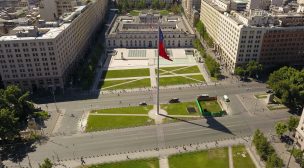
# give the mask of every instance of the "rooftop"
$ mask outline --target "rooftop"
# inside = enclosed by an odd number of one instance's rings
[[[183,17],[179,15],[174,15],[162,16],[158,13],[142,13],[138,16],[129,16],[125,15],[117,17],[112,27],[109,32],[109,34],[125,33],[138,32],[147,32],[147,31],[151,32],[158,31],[158,26],[160,26],[165,33],[165,31],[176,32],[183,32],[193,34],[195,33],[193,31]]]

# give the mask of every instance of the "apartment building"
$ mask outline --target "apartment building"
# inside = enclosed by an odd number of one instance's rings
[[[246,63],[252,60],[261,62],[267,66],[271,66],[279,64],[288,64],[292,65],[297,64],[304,64],[304,57],[303,38],[299,35],[304,33],[304,23],[301,19],[303,18],[304,14],[298,10],[302,6],[294,2],[283,7],[289,10],[281,10],[284,9],[280,6],[270,5],[268,10],[264,10],[268,6],[264,4],[271,4],[273,2],[258,4],[259,0],[248,4],[242,1],[210,0],[202,0],[201,5],[201,14],[200,19],[204,24],[209,34],[214,41],[214,47],[222,65],[232,72],[234,72],[235,66]],[[281,4],[282,3],[276,2],[272,4]]]
[[[74,11],[74,8],[77,4],[76,0],[42,0],[39,5],[39,11],[41,15],[41,17],[48,21],[54,21],[56,20],[65,13]]]
[[[116,18],[106,36],[106,46],[109,48],[157,48],[158,30],[158,24],[159,24],[164,34],[164,38],[165,42],[167,48],[192,47],[193,45],[192,43],[195,38],[195,34],[188,23],[185,19],[185,17],[174,15],[176,16],[162,16],[158,13],[151,13],[142,13],[138,16],[120,16]]]
[[[296,129],[295,142],[298,147],[302,150],[304,150],[304,109],[303,109],[301,117],[299,123],[298,127]]]
[[[91,37],[98,27],[103,22],[107,9],[107,1],[101,0],[91,1],[88,5],[76,6],[74,11],[71,13],[65,13],[60,20],[52,22],[39,21],[38,26],[19,26],[12,30],[13,35],[4,36],[0,37],[0,72],[4,85],[16,84],[25,89],[34,90],[38,88],[43,88],[64,89],[64,85],[66,78],[77,59],[84,55],[84,51],[88,46],[88,42]]]
[[[177,0],[159,0],[159,2],[163,2],[171,4],[172,3],[176,1]],[[139,2],[142,0],[128,0],[129,3]],[[153,0],[145,0],[146,4],[152,4]],[[115,0],[118,4],[120,1],[124,1],[122,0]]]

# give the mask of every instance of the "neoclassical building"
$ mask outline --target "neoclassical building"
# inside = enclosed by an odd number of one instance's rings
[[[160,26],[164,34],[165,43],[167,48],[178,48],[182,47],[185,48],[192,47],[192,43],[195,38],[195,34],[186,20],[185,17],[177,15],[167,16],[162,16],[157,13],[148,12],[150,13],[142,13],[138,16],[118,16],[113,22],[109,30],[106,35],[106,44],[107,48],[157,48],[158,30],[158,25]]]

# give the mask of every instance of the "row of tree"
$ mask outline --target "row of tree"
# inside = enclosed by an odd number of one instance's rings
[[[211,77],[215,77],[215,78],[219,79],[221,74],[220,71],[220,64],[214,60],[211,56],[207,55],[206,54],[205,60],[205,64],[207,67],[210,73]]]
[[[274,149],[263,133],[260,130],[256,130],[254,134],[253,141],[254,144],[256,148],[257,152],[260,156],[263,161],[266,161],[266,168],[279,168],[283,167],[283,160],[280,158],[279,158]]]
[[[276,123],[275,128],[276,133],[280,138],[288,131],[293,135],[299,123],[299,118],[291,116],[287,122],[288,123],[282,122],[280,122]]]
[[[242,79],[247,79],[248,77],[257,78],[258,78],[258,75],[262,72],[263,68],[263,65],[258,63],[259,62],[254,61],[250,61],[247,63],[236,67],[235,70],[234,74],[238,75]]]
[[[281,98],[282,102],[282,103],[296,107],[298,106],[302,106],[303,108],[304,100],[304,68],[300,71],[294,68],[285,66],[274,72],[270,74],[269,78],[267,82],[267,83],[270,87],[275,93],[277,97]]]
[[[151,7],[156,10],[159,9],[165,9],[170,10],[170,8],[172,12],[177,13],[181,11],[182,10],[180,5],[178,3],[174,3],[173,6],[171,3],[167,3],[163,1],[157,0],[152,0],[151,4],[147,3],[146,4],[146,0],[142,0],[130,2],[129,0],[119,0],[116,4],[117,7],[121,13],[125,13],[133,9],[139,10],[142,9],[146,9]]]
[[[9,86],[5,89],[0,89],[0,140],[5,141],[12,140],[17,137],[19,136],[19,132],[24,129],[27,125],[27,120],[29,116],[32,116],[35,111],[37,111],[34,106],[29,100],[29,92],[22,92],[20,88],[16,86],[12,85],[10,86]]]
[[[195,26],[197,31],[198,31],[201,36],[206,41],[208,46],[211,47],[213,46],[213,41],[211,37],[209,35],[205,27],[205,26],[201,20],[198,20]]]

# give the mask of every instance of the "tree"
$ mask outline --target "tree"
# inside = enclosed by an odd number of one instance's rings
[[[291,132],[294,132],[295,131],[297,126],[298,126],[299,122],[299,118],[291,116],[290,117],[287,123],[288,130]]]
[[[39,163],[39,168],[52,168],[53,166],[53,164],[50,159],[46,158],[42,164],[40,165]]]
[[[279,123],[276,123],[275,127],[276,133],[279,137],[283,137],[282,136],[287,130],[287,125],[286,124],[282,122],[278,122]]]
[[[0,139],[5,141],[6,140],[10,140],[14,139],[15,136],[19,135],[19,132],[20,130],[18,126],[18,118],[14,117],[14,113],[7,109],[2,108],[1,110],[0,108]]]
[[[275,71],[270,75],[268,80],[267,82],[269,86],[273,89],[277,97],[281,98],[281,99],[284,104],[295,106],[302,104],[304,104],[304,93],[303,95],[304,87],[304,82],[303,84],[304,78],[304,70],[300,71],[297,70],[291,67],[287,67],[285,66],[276,71]]]
[[[159,9],[159,0],[153,0],[152,3],[152,8],[155,9]]]
[[[266,168],[282,168],[283,166],[283,161],[282,159],[278,157],[276,153],[273,153],[269,156],[271,157],[268,157],[266,164]]]
[[[246,75],[246,71],[243,67],[239,66],[235,68],[234,74],[235,74],[241,77],[242,78],[244,78]]]
[[[263,66],[257,62],[255,61],[250,61],[246,66],[246,71],[248,72],[248,76],[251,77],[258,75],[263,69]]]

